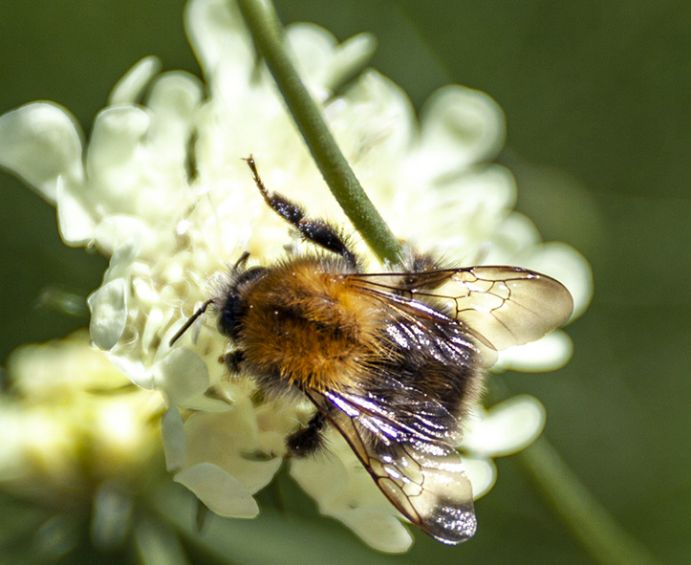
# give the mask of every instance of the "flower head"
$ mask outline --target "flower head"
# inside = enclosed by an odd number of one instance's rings
[[[65,339],[38,345],[26,345],[14,351],[8,361],[8,392],[0,396],[0,425],[3,431],[3,440],[0,446],[0,489],[58,513],[89,516],[93,542],[98,546],[110,546],[118,542],[128,528],[134,499],[148,487],[160,460],[160,442],[157,422],[164,409],[161,394],[136,388],[108,359],[104,353],[90,347],[87,332],[80,332]]]
[[[253,153],[268,187],[308,205],[311,214],[346,226],[345,216],[333,202],[290,119],[267,71],[256,66],[251,42],[233,3],[220,0],[191,0],[186,13],[187,31],[203,70],[205,84],[184,72],[159,72],[155,58],[142,59],[114,88],[110,105],[97,116],[86,148],[74,119],[63,109],[51,103],[33,103],[0,117],[0,163],[26,179],[42,196],[57,206],[60,232],[67,245],[94,246],[111,259],[102,284],[90,297],[92,339],[138,386],[163,392],[169,406],[163,425],[168,467],[213,510],[223,515],[249,517],[258,511],[252,495],[269,482],[281,463],[285,436],[310,417],[306,406],[285,399],[259,401],[252,379],[229,379],[220,359],[228,343],[205,323],[180,347],[170,348],[169,341],[195,307],[214,292],[214,285],[244,250],[259,264],[266,264],[303,246],[261,200],[241,158]],[[590,296],[589,269],[581,255],[562,243],[544,244],[529,219],[513,211],[516,189],[509,171],[490,162],[502,145],[504,124],[500,108],[486,94],[456,85],[437,91],[423,108],[419,121],[403,91],[377,71],[367,70],[343,93],[333,98],[334,89],[372,49],[372,39],[362,35],[340,44],[326,31],[313,25],[297,24],[286,30],[289,48],[343,150],[372,199],[397,236],[423,249],[463,264],[482,260],[536,268],[562,280],[575,296],[577,313],[583,310]],[[323,511],[341,519],[370,543],[386,551],[403,551],[411,542],[392,510],[363,475],[341,438],[332,437],[332,458],[291,463],[291,475],[318,500]],[[502,367],[545,370],[563,365],[570,353],[570,341],[561,331],[532,344],[529,363],[518,347],[502,356]],[[338,474],[345,490],[338,493],[311,477]],[[501,454],[520,448],[526,441],[508,432]],[[377,261],[355,234],[354,245],[369,265],[376,268]],[[486,485],[494,451],[479,452]],[[466,432],[466,445],[475,445],[473,428]],[[40,150],[47,157],[39,164],[31,157]],[[381,518],[375,537],[367,527]],[[541,421],[525,437],[533,437],[542,426]]]

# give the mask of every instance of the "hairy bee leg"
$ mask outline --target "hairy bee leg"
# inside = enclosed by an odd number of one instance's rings
[[[405,265],[411,274],[402,277],[403,284],[407,286],[415,286],[420,289],[435,289],[439,283],[435,281],[433,284],[425,285],[416,284],[417,280],[415,274],[444,269],[443,266],[438,259],[432,255],[423,253],[413,252],[411,255],[407,265]]]
[[[430,254],[415,252],[412,256],[410,270],[415,273],[438,270],[442,268],[438,259]]]
[[[290,456],[301,458],[311,455],[318,451],[323,445],[323,434],[327,423],[326,418],[320,411],[317,411],[308,422],[307,426],[289,435],[286,440],[286,445]]]
[[[298,229],[302,236],[325,249],[341,256],[351,267],[355,267],[357,263],[355,255],[351,252],[337,229],[322,220],[307,218],[301,207],[279,194],[269,192],[264,185],[252,156],[245,159],[251,171],[256,185],[267,204],[279,215]]]
[[[236,350],[227,354],[223,358],[224,363],[228,369],[231,374],[235,375],[241,372],[241,365],[244,359],[244,352],[240,350]]]

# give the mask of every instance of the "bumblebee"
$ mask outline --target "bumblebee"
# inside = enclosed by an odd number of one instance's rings
[[[171,346],[211,304],[218,313],[217,328],[235,347],[224,359],[230,373],[250,373],[267,395],[295,392],[309,398],[316,411],[307,425],[286,438],[290,456],[307,456],[319,449],[327,425],[339,431],[382,492],[408,520],[439,541],[454,545],[474,535],[476,528],[472,491],[458,452],[460,421],[481,392],[483,371],[494,363],[497,351],[534,340],[565,323],[572,312],[572,297],[561,283],[545,275],[512,266],[479,266],[464,268],[440,268],[426,256],[415,257],[398,272],[365,273],[341,232],[325,221],[309,218],[301,207],[279,194],[269,193],[262,181],[252,157],[246,159],[256,184],[267,205],[323,251],[286,259],[268,267],[247,267],[248,252],[233,266],[225,291],[204,303],[171,340]]]

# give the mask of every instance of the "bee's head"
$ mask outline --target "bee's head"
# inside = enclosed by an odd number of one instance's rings
[[[237,267],[233,270],[232,279],[226,290],[218,301],[220,305],[217,325],[219,332],[233,339],[237,339],[242,328],[243,320],[247,310],[247,303],[246,296],[249,290],[265,273],[267,269],[260,267],[254,267],[240,272]]]

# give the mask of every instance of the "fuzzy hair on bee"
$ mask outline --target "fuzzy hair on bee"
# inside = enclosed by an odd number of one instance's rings
[[[266,395],[297,394],[306,396],[316,408],[310,421],[285,439],[289,455],[307,457],[322,447],[324,431],[330,426],[341,434],[384,495],[410,522],[443,543],[456,544],[472,537],[476,529],[472,490],[457,449],[462,419],[481,393],[484,371],[494,363],[499,350],[535,340],[566,322],[572,311],[572,297],[561,283],[543,274],[512,266],[479,266],[463,268],[442,268],[427,255],[413,255],[405,266],[391,272],[365,273],[341,231],[323,220],[309,218],[299,205],[266,189],[251,156],[246,160],[264,202],[321,250],[282,260],[273,265],[247,268],[248,253],[243,254],[232,269],[224,292],[206,301],[172,338],[171,346],[210,305],[218,312],[217,327],[234,348],[224,359],[229,372],[251,374]]]

